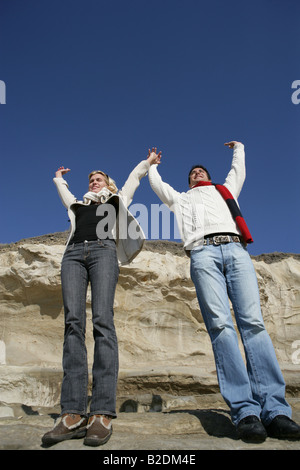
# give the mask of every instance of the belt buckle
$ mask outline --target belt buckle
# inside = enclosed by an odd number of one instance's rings
[[[231,237],[227,235],[223,236],[221,236],[222,241],[220,242],[225,243],[230,243],[231,239]]]
[[[214,236],[213,238],[212,236],[213,244],[217,246],[221,244],[220,236]]]
[[[221,235],[219,236],[214,236],[213,239],[213,243],[218,246],[219,245],[223,243],[229,243],[230,241],[230,237],[227,235]]]

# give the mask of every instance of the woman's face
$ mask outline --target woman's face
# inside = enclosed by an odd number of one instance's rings
[[[93,175],[92,175],[89,181],[89,191],[91,191],[96,193],[100,192],[103,188],[108,186],[106,182],[105,178],[102,174],[98,173]]]

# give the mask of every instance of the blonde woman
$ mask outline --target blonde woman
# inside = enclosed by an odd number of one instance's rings
[[[116,417],[116,391],[118,372],[118,346],[114,323],[113,312],[114,297],[119,271],[119,264],[130,262],[141,250],[145,237],[137,222],[127,209],[139,184],[142,177],[146,175],[151,165],[158,162],[156,154],[152,154],[149,158],[139,163],[131,173],[122,189],[118,192],[115,182],[103,171],[93,171],[89,176],[89,189],[80,202],[70,192],[63,176],[71,170],[60,167],[56,173],[54,181],[61,199],[68,212],[71,224],[71,229],[61,267],[61,278],[65,317],[65,330],[63,352],[63,367],[64,373],[61,392],[61,420],[54,428],[43,436],[42,441],[45,445],[51,445],[66,439],[85,437],[84,444],[92,446],[98,446],[108,441],[112,432],[111,420]],[[92,305],[92,314],[94,341],[93,384],[89,418],[87,412],[88,367],[85,340],[86,308],[86,295],[89,282],[91,283]]]

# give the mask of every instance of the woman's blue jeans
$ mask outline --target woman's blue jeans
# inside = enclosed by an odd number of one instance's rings
[[[285,383],[275,353],[271,340],[265,328],[261,312],[259,293],[256,275],[251,259],[245,247],[238,242],[218,245],[207,245],[199,247],[191,251],[191,277],[195,286],[202,315],[212,344],[221,394],[230,408],[233,423],[237,424],[242,419],[250,415],[257,415],[266,425],[278,414],[291,416],[291,409],[285,399]],[[239,348],[237,335],[233,322],[228,297],[230,298],[235,315],[236,322],[244,346],[246,361],[246,367]]]
[[[65,331],[63,351],[63,369],[64,373],[61,392],[61,414],[68,413],[87,415],[88,393],[88,365],[85,341],[86,319],[86,298],[88,283],[91,282],[93,332],[94,338],[94,350],[92,399],[90,406],[90,414],[103,414],[116,417],[116,391],[118,372],[118,346],[114,323],[114,316],[113,307],[115,291],[119,273],[115,242],[111,240],[98,240],[69,245],[63,257],[61,271],[62,290],[65,316]]]

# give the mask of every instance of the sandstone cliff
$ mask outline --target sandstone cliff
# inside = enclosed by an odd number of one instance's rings
[[[184,255],[181,244],[166,242],[146,242],[144,249],[132,263],[121,268],[115,302],[115,322],[119,341],[120,367],[118,399],[120,407],[168,408],[168,399],[162,399],[156,403],[153,397],[188,397],[193,396],[193,401],[203,394],[219,392],[210,342],[203,323],[189,273],[189,259]],[[60,265],[66,235],[60,233],[21,241],[15,244],[0,246],[0,401],[8,403],[21,403],[29,405],[52,406],[58,403],[61,378],[61,360],[64,325],[60,280]],[[287,382],[288,394],[297,395],[300,385],[300,256],[277,253],[253,258],[259,284],[264,318]],[[88,292],[87,311],[87,344],[90,362],[92,362],[93,348],[90,297]]]

